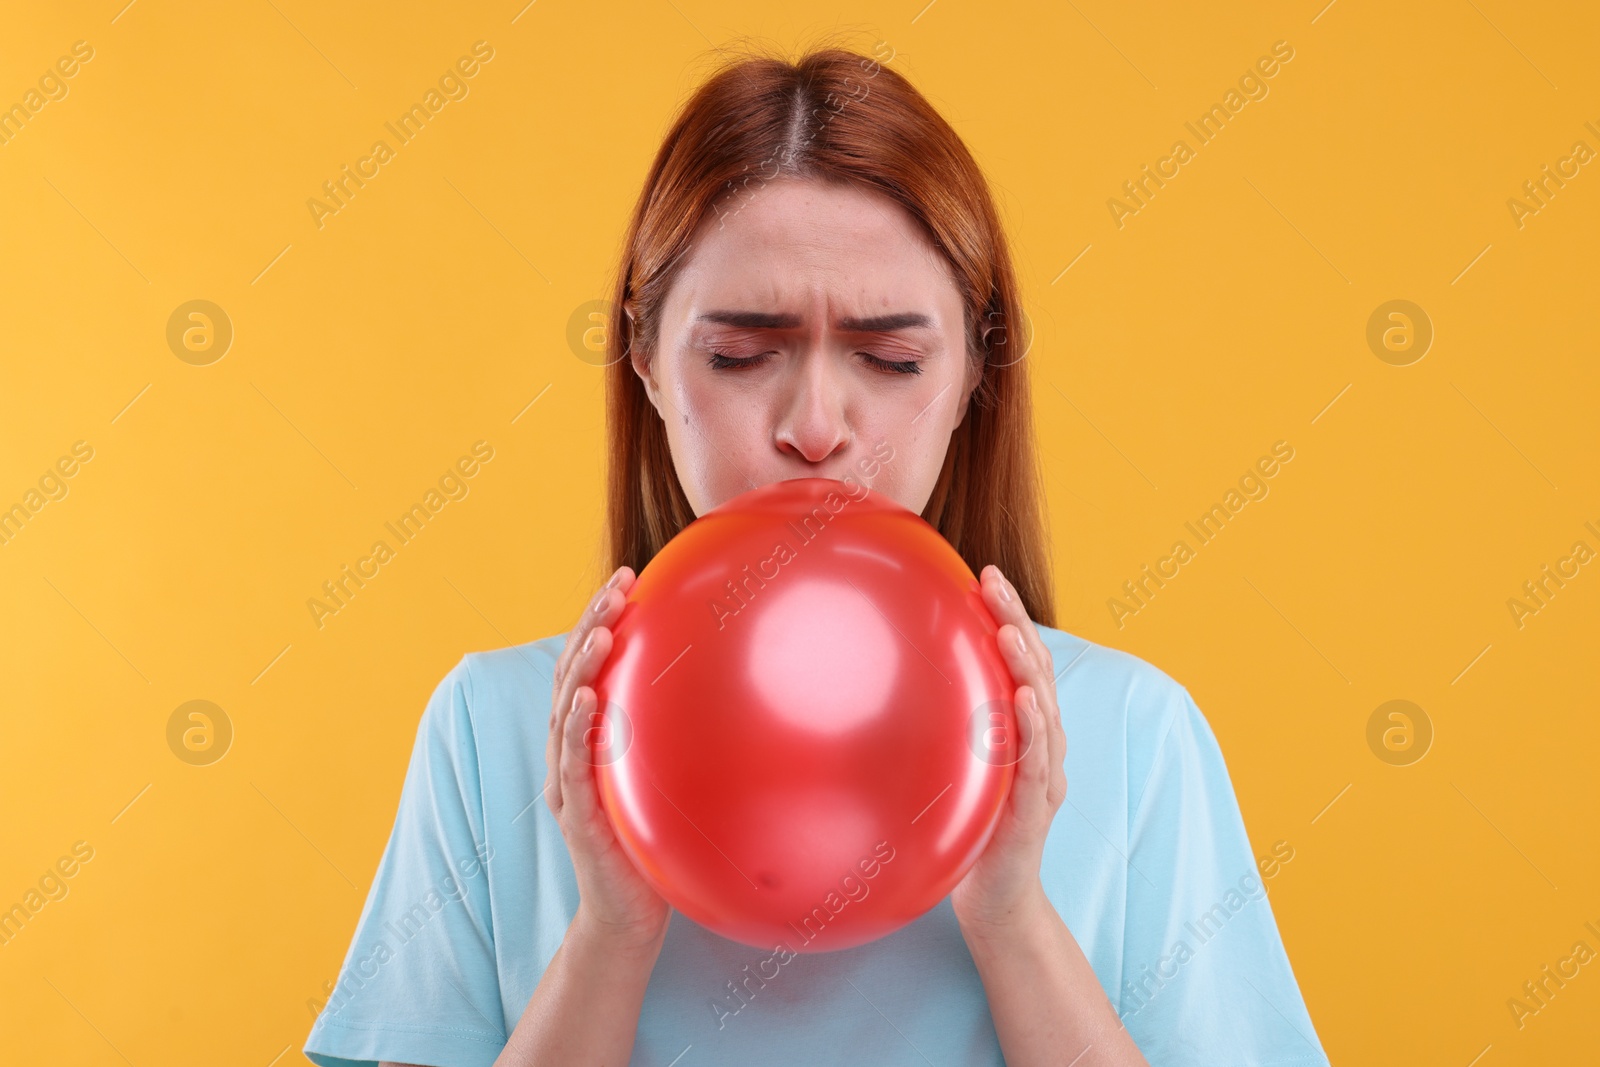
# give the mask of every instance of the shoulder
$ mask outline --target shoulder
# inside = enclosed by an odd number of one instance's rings
[[[529,731],[537,731],[541,747],[550,707],[553,676],[566,633],[515,645],[465,652],[438,681],[417,728],[424,739],[458,748],[468,745],[482,753],[486,746],[521,741]]]
[[[1180,706],[1191,701],[1187,688],[1161,668],[1133,653],[1097,643],[1069,632],[1036,623],[1036,628],[1053,658],[1058,697],[1093,700],[1103,705],[1116,704],[1136,728],[1147,729],[1169,726]]]
[[[508,698],[525,705],[531,697],[542,700],[547,711],[556,666],[567,635],[563,633],[515,645],[465,653],[455,670],[462,673],[478,702],[502,702]]]
[[[1079,733],[1119,741],[1126,758],[1128,788],[1136,794],[1176,724],[1181,736],[1196,728],[1209,734],[1209,727],[1187,688],[1159,667],[1133,653],[1097,643],[1072,633],[1036,623],[1036,628],[1050,651],[1056,676],[1057,699],[1069,737],[1069,752],[1076,726]]]

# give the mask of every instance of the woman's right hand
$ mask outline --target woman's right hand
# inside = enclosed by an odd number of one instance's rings
[[[608,626],[616,621],[636,576],[626,565],[618,569],[596,595],[571,632],[558,659],[552,690],[552,711],[546,749],[546,800],[563,833],[576,875],[581,900],[574,923],[585,922],[598,934],[623,947],[647,948],[660,942],[670,917],[670,906],[642,877],[623,850],[601,805],[586,733],[599,723],[596,691],[590,686],[612,650],[614,637]]]

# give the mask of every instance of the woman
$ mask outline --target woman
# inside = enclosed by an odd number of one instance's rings
[[[903,78],[869,57],[827,48],[796,62],[746,57],[713,76],[685,106],[656,157],[630,224],[610,322],[608,380],[610,578],[569,634],[463,658],[438,686],[422,717],[397,817],[338,984],[305,1045],[314,1063],[509,1064],[1143,1064],[1327,1064],[1285,955],[1217,743],[1187,690],[1144,660],[1055,630],[1017,290],[999,219],[981,173],[954,132]],[[978,572],[1023,713],[1036,731],[989,845],[952,893],[917,921],[876,942],[832,953],[762,952],[724,939],[672,912],[623,855],[601,811],[583,742],[614,625],[635,576],[686,523],[746,489],[797,476],[858,477],[874,455],[872,487],[925,516]]]

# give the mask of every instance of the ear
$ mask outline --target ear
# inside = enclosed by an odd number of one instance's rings
[[[965,419],[971,400],[971,396],[981,379],[982,369],[981,365],[975,373],[970,368],[967,372],[967,379],[963,386],[964,391],[955,422],[950,429],[952,433],[961,426]]]
[[[649,358],[648,354],[636,348],[629,355],[630,365],[643,384],[649,401],[660,416],[661,412],[660,390],[653,373],[655,361]]]

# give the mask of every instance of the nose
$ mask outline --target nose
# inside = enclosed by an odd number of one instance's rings
[[[806,354],[801,370],[787,383],[788,393],[780,407],[781,412],[775,434],[775,441],[780,451],[815,465],[848,448],[854,436],[845,411],[844,383],[833,364],[834,358],[830,353],[814,350]]]

